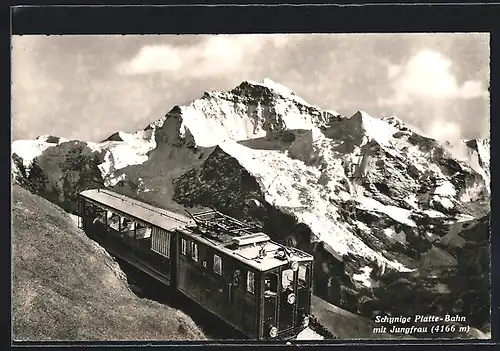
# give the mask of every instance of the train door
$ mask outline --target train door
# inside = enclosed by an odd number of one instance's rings
[[[263,332],[265,337],[275,337],[277,334],[277,315],[278,297],[279,281],[279,277],[278,273],[274,272],[269,272],[264,275],[264,289],[263,287],[264,295],[264,305],[263,322],[264,328]]]
[[[311,292],[312,276],[311,278],[312,269],[312,262],[302,262],[299,264],[298,273],[297,298],[297,317],[296,324],[299,325],[307,326],[309,322]]]
[[[226,317],[230,323],[248,336],[255,335],[257,324],[258,309],[256,306],[257,297],[260,292],[260,285],[255,282],[260,282],[260,276],[255,272],[249,270],[236,262],[233,263],[231,274],[231,280],[227,292],[228,308],[220,314]]]
[[[278,319],[279,327],[278,325],[279,332],[287,331],[294,328],[295,324],[296,301],[297,272],[291,269],[293,268],[284,268],[281,273],[281,283],[279,295],[279,315]]]
[[[242,272],[242,268],[230,260],[226,260],[228,261],[224,270],[224,275],[225,275],[227,284],[226,295],[227,306],[221,314],[234,325],[241,326],[242,313],[241,306],[237,306],[241,303],[241,293],[243,282]]]

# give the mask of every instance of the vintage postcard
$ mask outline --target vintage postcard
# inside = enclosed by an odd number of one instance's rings
[[[28,35],[12,37],[12,313],[14,341],[79,341],[322,340],[490,339],[490,168],[489,37],[488,33],[384,34],[108,35]]]

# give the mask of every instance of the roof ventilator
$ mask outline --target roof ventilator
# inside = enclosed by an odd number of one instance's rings
[[[261,233],[255,233],[233,238],[232,242],[239,247],[250,245],[255,245],[261,243],[270,241],[270,237],[264,233],[260,232]]]

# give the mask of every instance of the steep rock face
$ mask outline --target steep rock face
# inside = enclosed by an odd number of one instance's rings
[[[324,111],[310,105],[282,86],[268,80],[262,83],[244,82],[229,92],[210,92],[186,106],[177,106],[164,116],[135,134],[116,133],[101,143],[82,143],[81,150],[71,147],[76,154],[88,155],[88,168],[93,180],[82,177],[69,182],[72,186],[56,186],[59,192],[51,200],[60,204],[61,197],[71,203],[75,190],[99,185],[112,186],[118,191],[161,207],[182,211],[184,206],[210,206],[240,218],[256,221],[275,239],[314,253],[317,261],[314,277],[317,294],[349,310],[371,316],[378,311],[393,313],[409,307],[403,298],[396,298],[400,290],[421,301],[419,313],[426,313],[436,308],[447,308],[458,292],[443,277],[456,276],[462,259],[456,255],[464,241],[459,234],[489,212],[488,143],[466,143],[467,157],[457,158],[453,147],[413,132],[395,117],[374,118],[361,111],[348,118],[333,111]],[[22,149],[15,141],[13,145],[14,174],[17,180],[31,187],[30,170],[43,174],[59,185],[71,157],[64,156],[72,142],[53,145],[38,154],[30,161],[15,150]],[[58,172],[54,172],[48,160],[58,165]],[[478,167],[470,160],[478,158]],[[381,297],[383,289],[390,291]],[[407,289],[398,287],[407,283]]]
[[[439,315],[447,314],[465,316],[468,320],[462,325],[470,325],[489,333],[491,325],[490,316],[490,273],[489,222],[490,215],[463,225],[463,230],[456,234],[455,245],[436,245],[426,255],[428,259],[439,260],[440,264],[430,264],[426,263],[413,272],[387,276],[384,284],[374,289],[361,292],[363,305],[361,308],[365,310],[365,314],[374,315],[381,311],[389,311],[394,315],[408,315],[425,313]],[[450,264],[443,264],[448,260]]]
[[[286,130],[303,129],[309,129],[314,125],[319,125],[324,123],[334,116],[334,112],[323,111],[292,95],[275,90],[265,84],[261,85],[251,82],[244,82],[230,92],[206,92],[201,99],[196,100],[186,106],[176,106],[163,118],[157,123],[156,136],[157,143],[168,143],[177,146],[185,142],[189,145],[193,145],[193,141],[198,147],[212,147],[225,140],[245,141],[244,140],[265,138],[269,140],[281,136]]]
[[[458,295],[457,302],[462,309],[462,312],[468,316],[468,321],[473,325],[482,326],[484,331],[489,332],[491,296],[490,284],[491,268],[490,237],[490,213],[488,215],[480,219],[473,225],[463,230],[459,235],[463,240],[462,244],[457,247],[455,253],[457,260],[457,275],[452,277],[451,287]]]
[[[140,164],[148,160],[148,153],[155,148],[154,131],[146,130],[131,134],[120,132],[114,134],[101,143],[88,142],[65,139],[51,136],[42,136],[34,140],[17,140],[12,142],[12,174],[13,180],[61,206],[72,213],[76,210],[76,193],[88,188],[110,186],[116,185],[123,177],[118,171],[135,164]]]
[[[33,192],[59,205],[68,211],[73,212],[76,210],[76,196],[78,192],[88,188],[103,187],[103,181],[98,165],[103,162],[103,155],[89,148],[86,143],[77,141],[68,141],[54,146],[50,146],[42,152],[42,154],[32,159],[28,167],[25,167],[25,163],[14,150],[13,159],[16,171],[16,181]]]
[[[478,170],[483,176],[485,180],[489,185],[491,180],[490,169],[490,139],[473,139],[465,141],[466,146],[467,145],[468,149],[467,149],[471,162],[475,163]]]

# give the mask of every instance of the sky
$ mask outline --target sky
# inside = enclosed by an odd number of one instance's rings
[[[134,132],[163,116],[174,106],[187,104],[211,90],[231,90],[245,80],[258,81],[269,78],[289,88],[311,104],[350,116],[360,109],[375,117],[394,115],[421,132],[438,139],[452,141],[462,138],[489,137],[489,33],[460,33],[456,34],[374,34],[186,35],[12,36],[12,139],[32,139],[44,134],[88,141],[100,141],[117,131]]]

